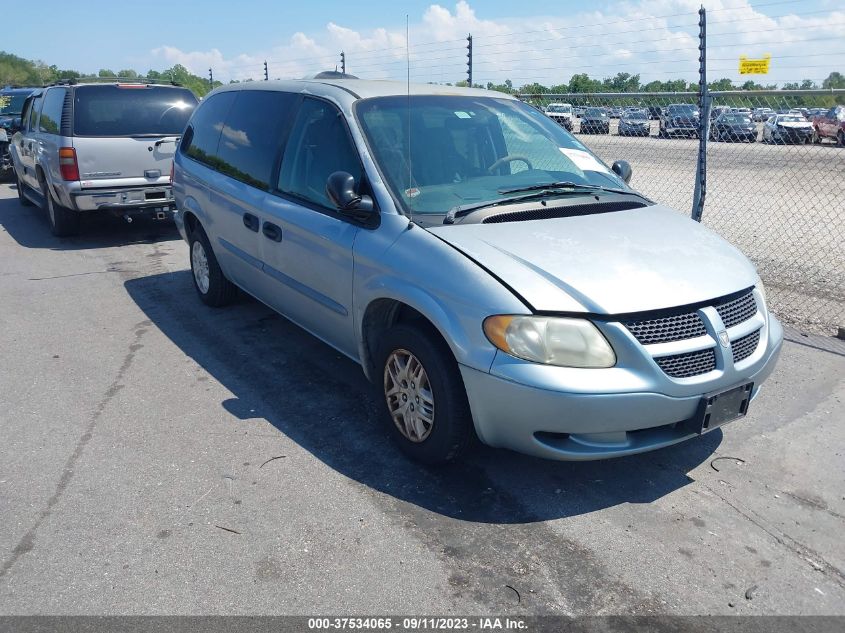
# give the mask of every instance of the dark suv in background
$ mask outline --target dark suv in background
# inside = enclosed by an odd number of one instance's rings
[[[11,176],[12,163],[8,149],[12,136],[21,128],[21,114],[25,100],[36,88],[7,87],[0,89],[0,180],[5,180]]]
[[[668,138],[686,136],[697,138],[699,134],[700,122],[700,117],[698,108],[694,105],[690,104],[671,104],[661,110],[659,136],[662,138]]]
[[[22,130],[13,137],[10,149],[21,204],[35,204],[47,210],[52,232],[58,236],[70,235],[78,231],[81,212],[92,211],[112,213],[129,221],[139,213],[158,219],[171,218],[175,208],[171,191],[170,174],[176,145],[198,101],[191,91],[181,86],[121,81],[108,83],[60,84],[37,90],[27,98],[22,110]]]

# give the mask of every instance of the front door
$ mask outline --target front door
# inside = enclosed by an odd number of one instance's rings
[[[350,356],[357,357],[352,315],[353,245],[359,228],[338,214],[326,195],[326,183],[329,175],[336,171],[347,171],[360,183],[363,169],[343,117],[334,105],[318,99],[304,98],[292,125],[280,167],[276,195],[268,196],[265,208],[267,220],[262,226],[261,250],[265,274],[275,282],[274,307],[316,335]]]

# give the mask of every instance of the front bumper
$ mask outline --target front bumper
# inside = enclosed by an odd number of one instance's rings
[[[773,370],[782,346],[782,328],[775,318],[770,315],[764,338],[765,344],[741,370],[732,367],[721,372],[718,377],[703,382],[672,385],[671,379],[661,386],[637,369],[617,367],[606,370],[578,370],[537,365],[521,366],[499,353],[490,374],[461,365],[461,372],[469,399],[476,431],[481,440],[488,445],[507,448],[538,457],[560,460],[589,460],[623,456],[658,449],[693,437],[699,434],[687,424],[694,417],[703,394],[750,382],[754,383],[752,399],[758,395],[760,386]],[[515,375],[535,378],[518,382],[511,378]],[[592,385],[600,385],[598,393]],[[604,372],[600,378],[595,372]]]

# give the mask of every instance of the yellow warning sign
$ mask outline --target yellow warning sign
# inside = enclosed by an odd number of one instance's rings
[[[739,61],[739,72],[741,75],[752,74],[768,74],[771,57],[771,54],[766,54],[763,58],[757,59],[750,59],[746,56],[740,56]]]

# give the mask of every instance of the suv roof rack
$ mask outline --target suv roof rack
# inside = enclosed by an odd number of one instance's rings
[[[73,85],[93,83],[115,83],[128,84],[151,85],[170,85],[182,87],[182,83],[167,79],[153,79],[142,77],[131,78],[121,77],[81,77],[58,80],[50,85]]]

